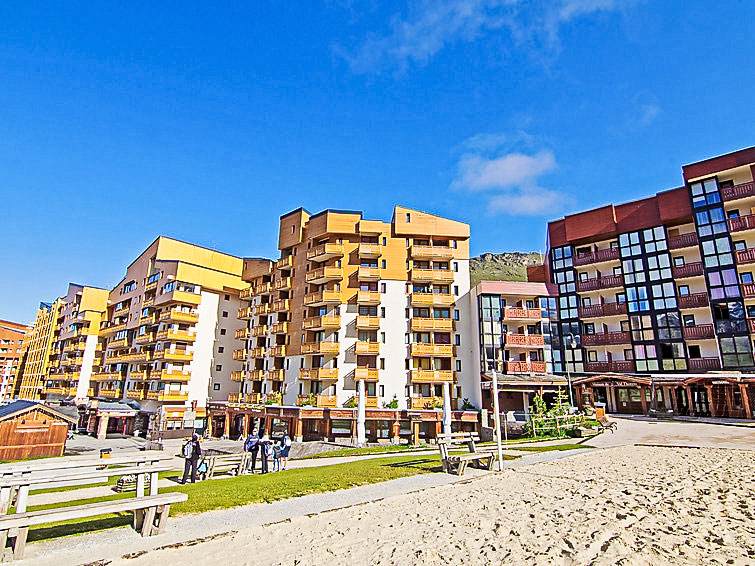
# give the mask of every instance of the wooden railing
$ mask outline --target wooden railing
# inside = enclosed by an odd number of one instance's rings
[[[507,373],[545,373],[546,369],[546,363],[537,361],[528,362],[524,361],[508,361],[506,364]]]
[[[704,325],[688,326],[683,327],[684,338],[688,340],[703,339],[715,338],[714,326],[711,324],[702,324]]]
[[[692,370],[715,370],[720,369],[720,360],[717,358],[690,358],[689,363],[689,368]]]
[[[585,371],[590,372],[614,372],[618,373],[635,371],[635,363],[631,360],[620,360],[616,361],[607,361],[585,362]]]
[[[696,262],[677,266],[673,266],[672,270],[674,278],[683,278],[703,275],[703,264],[700,262]]]
[[[502,312],[503,319],[539,319],[543,317],[540,309],[533,308],[513,307],[506,307]]]
[[[692,308],[703,307],[707,306],[709,302],[708,295],[705,293],[695,293],[697,294],[686,295],[682,295],[678,297],[678,304],[679,308]]]
[[[745,250],[737,250],[736,253],[737,263],[743,264],[755,262],[755,248],[750,248]]]
[[[582,344],[585,346],[629,344],[631,340],[630,332],[617,331],[615,332],[610,332],[591,334],[582,334]]]
[[[688,247],[692,247],[698,245],[698,239],[696,233],[692,232],[692,233],[681,234],[677,236],[673,236],[668,238],[668,249],[679,249]]]
[[[505,338],[505,346],[543,346],[545,342],[544,341],[544,335],[532,334],[527,335],[523,334],[507,334]]]
[[[747,215],[743,216],[734,218],[730,218],[727,220],[730,232],[734,232],[746,230],[755,229],[755,215]]]
[[[623,285],[623,275],[610,275],[597,278],[577,281],[577,290],[583,292],[608,288],[618,287]]]
[[[752,196],[755,196],[755,182],[750,182],[732,186],[734,187],[726,187],[721,189],[721,196],[724,201],[728,201],[735,200]]]
[[[616,248],[611,248],[594,251],[590,253],[581,254],[577,254],[574,259],[574,263],[576,266],[609,261],[618,260],[620,256],[618,247]]]
[[[580,318],[589,318],[605,316],[613,316],[627,314],[627,304],[623,302],[619,303],[613,302],[599,304],[579,307],[579,314]]]

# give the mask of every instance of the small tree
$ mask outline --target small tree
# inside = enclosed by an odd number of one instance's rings
[[[397,409],[398,407],[398,400],[395,394],[394,394],[393,398],[390,402],[384,403],[384,408],[393,409]]]

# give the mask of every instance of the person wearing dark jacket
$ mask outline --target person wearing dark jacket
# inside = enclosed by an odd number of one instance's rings
[[[186,485],[190,469],[191,471],[191,482],[196,483],[197,466],[202,453],[198,435],[195,433],[190,441],[191,453],[186,446],[184,455],[185,459],[185,464],[183,477],[181,483]]]
[[[248,465],[252,474],[255,470],[257,457],[259,452],[259,441],[260,439],[256,428],[253,428],[251,433],[246,439],[244,447],[245,451],[252,453],[250,461]]]
[[[272,443],[268,435],[265,433],[259,441],[259,445],[261,450],[261,473],[264,474],[268,473],[268,458],[269,454],[268,451]]]

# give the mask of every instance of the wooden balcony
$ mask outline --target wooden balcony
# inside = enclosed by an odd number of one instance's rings
[[[365,408],[373,408],[377,409],[378,407],[379,398],[376,396],[366,396],[365,399]]]
[[[252,299],[255,293],[253,287],[247,287],[249,288],[242,289],[239,294],[239,299],[247,301]]]
[[[715,332],[713,324],[702,324],[704,325],[690,326],[683,326],[683,333],[685,340],[694,340],[711,339],[715,338]]]
[[[307,283],[316,284],[321,284],[330,281],[341,280],[343,277],[343,272],[342,268],[333,266],[328,266],[308,272],[305,277]]]
[[[746,298],[754,298],[755,296],[755,284],[750,283],[748,284],[741,284],[743,296]]]
[[[252,328],[251,335],[254,337],[263,337],[267,335],[268,331],[268,326],[266,325],[257,325]]]
[[[174,369],[165,369],[161,370],[152,370],[149,375],[149,379],[171,382],[187,382],[191,379],[191,374],[188,370]]]
[[[99,333],[100,336],[105,337],[115,334],[120,331],[126,329],[126,323],[114,324],[108,322],[101,326]]]
[[[435,397],[410,397],[410,408],[413,410],[425,410],[442,409],[442,399]]]
[[[619,247],[614,248],[610,248],[594,251],[590,253],[580,254],[575,255],[574,260],[574,265],[578,266],[613,261],[618,261],[620,257]]]
[[[328,304],[340,304],[341,300],[341,295],[340,291],[330,290],[325,290],[323,291],[306,294],[303,301],[306,306],[318,306]]]
[[[342,244],[334,243],[326,243],[318,246],[307,251],[307,261],[321,262],[336,257],[342,257],[344,254],[344,248]]]
[[[413,268],[411,271],[411,280],[418,282],[428,282],[449,283],[453,283],[454,279],[454,272],[449,270],[441,269],[421,269]]]
[[[748,318],[748,324],[750,333],[751,333],[755,334],[755,318]]]
[[[108,344],[109,349],[110,348],[121,348],[126,347],[130,344],[129,343],[127,336],[126,338],[116,339],[111,339]]]
[[[541,347],[545,345],[544,336],[536,334],[507,334],[505,338],[505,347],[510,348],[520,348]]]
[[[738,264],[746,264],[755,262],[755,248],[751,248],[744,250],[736,250],[736,259]]]
[[[277,345],[269,348],[269,355],[273,357],[281,357],[286,355],[286,346],[284,345]]]
[[[274,334],[287,333],[288,329],[288,322],[276,322],[270,326],[270,332]]]
[[[262,401],[262,397],[261,393],[249,393],[251,394],[246,394],[244,397],[244,401],[248,404],[260,404]]]
[[[338,355],[340,348],[340,342],[333,342],[319,341],[321,342],[301,343],[301,354],[317,354]]]
[[[241,398],[241,394],[239,393],[229,393],[228,396],[228,402],[231,403],[239,403]]]
[[[252,316],[258,316],[267,314],[271,311],[269,303],[264,303],[250,307]]]
[[[266,348],[262,347],[253,347],[255,348],[250,348],[248,352],[250,358],[264,358],[266,355]]]
[[[619,361],[607,361],[585,362],[585,372],[596,372],[600,373],[605,372],[624,373],[636,371],[634,361],[630,360],[621,360]]]
[[[381,271],[379,267],[363,266],[359,266],[358,269],[357,276],[359,280],[368,281],[375,281],[379,280],[381,275]]]
[[[153,312],[146,315],[140,316],[139,323],[142,325],[152,325],[156,324],[159,320],[159,313]]]
[[[720,360],[717,358],[689,358],[689,369],[692,370],[699,371],[720,370]]]
[[[156,338],[159,340],[179,341],[186,342],[194,342],[196,339],[196,333],[192,330],[169,329],[171,328],[157,332]]]
[[[273,286],[276,291],[282,291],[291,289],[292,282],[291,277],[279,277],[275,282]]]
[[[256,296],[269,294],[272,290],[272,283],[268,281],[255,285],[254,290],[254,295]]]
[[[311,368],[309,369],[299,369],[299,378],[302,379],[325,380],[338,380],[338,368]]]
[[[131,371],[128,376],[130,381],[145,381],[151,378],[152,373],[148,370],[142,370],[138,371]]]
[[[448,357],[454,355],[454,346],[450,344],[413,343],[410,347],[411,356],[427,356]]]
[[[694,247],[698,245],[698,241],[697,234],[693,232],[689,233],[681,234],[677,236],[673,236],[668,238],[668,249],[681,249],[690,247]]]
[[[755,215],[747,215],[734,218],[730,218],[726,220],[728,224],[730,232],[734,232],[745,231],[755,229]]]
[[[319,330],[331,328],[340,328],[341,322],[340,315],[325,315],[316,317],[304,319],[302,323],[302,328],[306,330]]]
[[[523,361],[506,361],[506,369],[507,373],[545,373],[546,369],[546,362],[534,361],[529,362]]]
[[[410,327],[412,331],[429,331],[433,330],[438,331],[450,331],[454,329],[454,320],[450,318],[418,318],[416,317],[411,319]]]
[[[359,290],[357,293],[357,303],[359,304],[376,305],[380,303],[381,299],[381,293],[377,291],[369,291]]]
[[[290,304],[289,299],[280,299],[273,302],[271,308],[271,312],[278,312],[285,311],[289,310]]]
[[[589,318],[613,316],[627,315],[627,304],[613,302],[611,303],[605,303],[586,306],[582,306],[578,308],[580,318]]]
[[[354,371],[354,380],[356,381],[360,380],[375,381],[379,381],[379,370],[376,368],[361,367],[357,367]]]
[[[380,325],[380,320],[377,316],[361,315],[356,316],[356,327],[359,329],[379,329]]]
[[[695,293],[697,294],[683,295],[679,296],[677,300],[678,307],[681,309],[694,308],[707,307],[709,303],[709,299],[707,293]]]
[[[148,281],[145,286],[145,292],[150,291],[157,288],[159,282],[159,278],[152,281]]]
[[[451,370],[435,370],[413,369],[411,371],[411,375],[410,379],[412,383],[433,383],[454,382],[454,372]]]
[[[285,381],[285,370],[281,369],[274,369],[268,371],[267,376],[268,381]]]
[[[147,391],[147,399],[166,402],[180,402],[188,400],[188,392],[184,391],[170,391],[165,390],[161,391]]]
[[[316,407],[321,408],[337,408],[337,397],[335,396],[316,395],[314,399]],[[297,405],[302,406],[309,404],[310,398],[309,396],[299,396],[297,401]]]
[[[631,345],[631,332],[614,331],[616,332],[610,332],[590,334],[583,334],[581,340],[583,346],[614,345]]]
[[[411,254],[412,258],[434,260],[449,260],[453,258],[453,248],[445,246],[411,245]]]
[[[730,201],[755,196],[755,182],[750,182],[720,189],[721,195],[723,201]]]
[[[276,263],[276,267],[278,270],[283,269],[289,269],[293,267],[294,260],[293,256],[288,256],[278,260]]]
[[[194,324],[199,320],[198,314],[194,311],[190,312],[186,312],[177,308],[173,308],[163,312],[160,315],[160,321],[169,321],[182,322]]]
[[[117,372],[99,372],[97,373],[93,373],[90,377],[90,381],[99,381],[120,380],[126,378],[121,373]]]
[[[232,381],[238,382],[242,382],[246,376],[246,372],[242,370],[238,371],[232,371],[230,376]]]
[[[370,258],[380,257],[382,254],[382,247],[380,244],[372,243],[360,243],[358,249],[358,255],[361,257],[372,257]]]
[[[190,361],[194,358],[192,352],[187,351],[183,350],[160,350],[154,352],[153,359],[157,360],[176,361],[184,361],[182,362]]]
[[[160,296],[160,302],[163,303],[170,302],[193,305],[196,306],[201,302],[201,295],[196,293],[183,291],[177,289]]]
[[[673,278],[678,279],[698,276],[702,276],[704,271],[702,262],[695,262],[693,263],[686,264],[679,266],[673,266],[672,268]]]
[[[121,399],[123,394],[121,389],[103,389],[101,388],[98,393],[98,396],[114,399]]]
[[[585,292],[603,289],[619,287],[623,286],[623,276],[619,275],[610,275],[596,278],[577,281],[577,292]]]
[[[375,355],[379,354],[380,346],[380,342],[357,341],[355,344],[355,353],[359,355]]]
[[[454,304],[455,299],[454,295],[449,294],[431,293],[412,293],[410,298],[412,306],[429,306],[448,307]]]
[[[145,391],[142,389],[130,389],[126,391],[126,398],[130,399],[141,400],[145,398]]]

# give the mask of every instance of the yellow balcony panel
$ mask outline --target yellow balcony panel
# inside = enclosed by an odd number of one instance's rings
[[[425,331],[429,330],[446,331],[454,330],[454,321],[449,318],[411,318],[411,331]]]
[[[288,322],[278,322],[270,325],[270,332],[274,334],[287,333],[288,329]]]
[[[241,320],[249,320],[253,315],[253,307],[243,307],[238,309],[237,314],[237,318]]]
[[[185,291],[178,290],[174,290],[161,296],[161,302],[175,302],[197,306],[201,301],[201,295]]]
[[[127,354],[127,361],[138,362],[148,362],[152,360],[153,356],[153,352],[149,351],[143,350],[144,351]]]
[[[126,306],[121,308],[114,311],[113,314],[114,317],[123,316],[127,315],[129,313],[130,307]]]
[[[434,383],[453,382],[454,378],[454,372],[451,370],[431,370],[415,369],[411,371],[411,381],[414,383]]]
[[[148,282],[145,286],[145,291],[150,291],[157,288],[159,281],[157,280],[153,280],[155,281]]]
[[[324,291],[316,292],[305,295],[304,300],[304,304],[307,306],[318,306],[328,304],[341,304],[341,295],[340,291],[328,290]]]
[[[233,359],[237,361],[242,361],[247,359],[248,355],[248,351],[244,349],[236,349],[233,353]]]
[[[262,347],[254,347],[249,350],[249,357],[254,358],[264,358],[266,355],[266,348]]]
[[[64,346],[63,351],[64,352],[70,352],[74,351],[75,347],[74,344],[68,344]]]
[[[379,398],[376,396],[366,396],[365,399],[365,408],[378,408]]]
[[[337,396],[330,396],[318,395],[314,397],[314,406],[321,408],[337,408]],[[299,396],[297,402],[298,405],[301,406],[310,405],[311,396]]]
[[[449,270],[435,269],[419,269],[415,268],[411,270],[411,280],[419,282],[429,282],[452,283],[454,280],[454,272]]]
[[[239,403],[241,399],[241,394],[239,393],[229,393],[228,396],[228,402],[231,403]]]
[[[424,410],[438,409],[442,408],[442,399],[437,397],[412,397],[410,404],[411,409],[416,410]]]
[[[252,337],[259,337],[266,336],[268,332],[269,328],[267,325],[258,325],[254,327],[253,326],[251,333]]]
[[[379,342],[356,341],[355,346],[355,354],[363,354],[367,355],[372,354],[379,354],[380,344]]]
[[[104,337],[112,335],[122,330],[126,330],[126,322],[117,324],[107,323],[103,326],[101,326],[99,334]]]
[[[144,381],[152,378],[151,376],[151,372],[147,370],[142,371],[131,371],[129,374],[129,379],[135,381]]]
[[[322,354],[337,355],[340,348],[340,342],[331,342],[319,341],[321,342],[303,343],[301,346],[301,354]]]
[[[381,294],[377,291],[369,291],[359,290],[357,293],[357,303],[359,304],[376,305],[380,303],[381,299]]]
[[[344,248],[342,244],[334,243],[325,243],[307,251],[307,260],[310,261],[320,262],[337,257],[342,257],[344,254]]]
[[[251,393],[245,395],[244,400],[247,404],[260,404],[262,401],[262,397],[261,393]]]
[[[237,329],[235,332],[235,339],[247,339],[250,335],[249,329],[247,328],[243,328],[241,329]]]
[[[281,369],[268,370],[267,379],[271,381],[284,381],[285,377],[285,370]]]
[[[122,389],[102,389],[102,387],[99,391],[99,396],[115,399],[122,399]]]
[[[375,368],[357,367],[354,371],[354,379],[358,381],[359,380],[378,381],[379,377],[379,370]]]
[[[162,321],[168,321],[183,322],[191,324],[198,322],[199,317],[196,311],[185,311],[178,308],[173,308],[161,313],[159,320]]]
[[[254,295],[265,295],[271,292],[273,288],[271,282],[267,282],[261,283],[254,287]]]
[[[152,342],[155,340],[155,333],[148,332],[143,334],[139,335],[135,338],[135,343],[140,344],[144,344]]]
[[[380,323],[380,319],[376,316],[362,315],[358,315],[356,319],[356,327],[359,329],[379,329]]]
[[[141,305],[141,308],[149,307],[149,306],[153,305],[155,301],[155,297],[153,296],[149,297],[145,297]]]
[[[274,289],[279,291],[291,289],[291,277],[282,277],[274,282]]]
[[[278,357],[285,356],[286,354],[286,346],[284,345],[276,345],[278,346],[274,346],[269,349],[269,355],[274,357]]]
[[[357,276],[359,280],[368,281],[374,281],[379,280],[381,275],[381,271],[379,267],[359,266]]]
[[[278,312],[285,311],[289,310],[290,304],[288,299],[280,299],[273,302],[271,309],[274,312]]]
[[[95,395],[95,389],[93,388],[89,388],[87,391],[87,397],[94,397]]]
[[[148,313],[150,314],[140,316],[139,323],[142,325],[150,325],[155,324],[159,321],[159,316],[155,313]]]
[[[168,402],[177,402],[186,401],[188,398],[188,392],[182,391],[168,391],[165,390],[161,391],[147,391],[147,399]]]
[[[449,344],[438,344],[416,343],[411,344],[411,356],[434,356],[445,357],[454,355],[454,346]]]
[[[449,260],[453,258],[453,248],[441,246],[413,245],[411,247],[411,257],[417,259],[440,260]]]
[[[116,372],[100,372],[94,373],[90,376],[90,381],[100,381],[119,380],[124,378],[120,373]]]
[[[141,400],[145,398],[145,391],[142,389],[130,389],[126,391],[126,398],[130,399]]]
[[[191,374],[189,371],[180,369],[165,369],[161,370],[154,370],[150,372],[150,379],[172,382],[187,382],[191,379]]]
[[[340,328],[341,322],[340,315],[324,315],[322,316],[304,319],[302,325],[304,330],[318,330],[325,329]]]
[[[246,373],[246,372],[242,370],[240,371],[232,371],[230,376],[232,381],[240,382],[244,380]]]
[[[380,257],[382,254],[382,245],[375,243],[359,243],[358,254],[361,257],[372,257],[370,258]]]
[[[288,256],[278,260],[276,263],[276,268],[280,270],[281,269],[290,269],[293,265],[293,260],[294,260],[293,256]]]
[[[247,287],[249,288],[242,289],[239,294],[240,301],[241,300],[251,300],[255,293],[253,287]]]
[[[111,348],[120,348],[127,347],[129,343],[127,336],[126,338],[116,339],[111,339],[107,345]]]
[[[254,369],[256,370],[250,370],[248,373],[248,379],[252,381],[260,381],[264,379],[265,375],[265,374],[264,370],[258,369],[260,370]]]
[[[338,380],[338,368],[312,368],[310,369],[300,369],[299,374],[300,379],[329,380]]]
[[[171,328],[158,332],[156,336],[158,340],[165,340],[187,342],[194,342],[196,339],[196,333],[192,330],[169,329]]]
[[[452,294],[429,293],[411,293],[411,306],[434,306],[445,307],[453,305],[455,298]]]
[[[251,307],[251,315],[258,316],[262,315],[267,314],[271,311],[269,303],[265,303],[257,305]]]
[[[157,360],[182,361],[191,361],[193,357],[192,352],[181,350],[159,350],[154,353],[153,359]]]
[[[305,277],[307,283],[317,284],[321,284],[329,281],[340,280],[343,278],[343,272],[342,268],[333,266],[327,266],[308,272]]]

